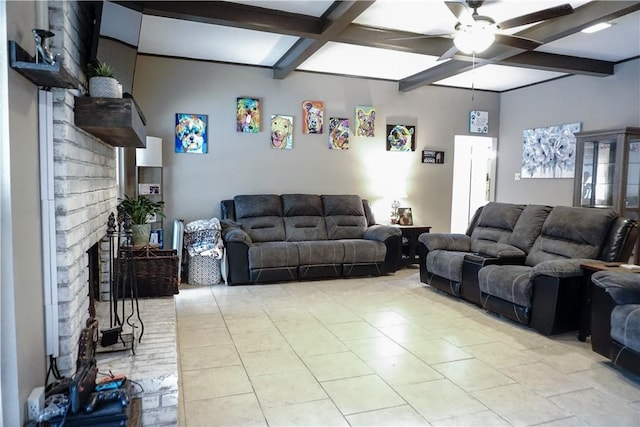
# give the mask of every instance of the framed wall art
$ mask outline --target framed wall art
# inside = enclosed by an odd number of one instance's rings
[[[396,125],[387,125],[386,149],[387,151],[406,152],[415,151],[416,139],[416,126],[407,126],[400,124]]]
[[[175,113],[175,153],[189,153],[204,154],[208,152],[207,117],[207,115],[201,114]]]
[[[574,133],[581,131],[581,123],[573,123],[546,127],[527,129],[523,130],[523,146],[521,178],[573,178],[575,170],[576,144]]]
[[[237,100],[236,117],[237,131],[245,133],[260,133],[260,99],[243,97],[239,97]]]
[[[444,151],[427,150],[423,150],[422,153],[422,163],[441,164],[445,163],[444,162]]]
[[[271,115],[271,131],[270,133],[271,147],[277,149],[292,149],[293,129],[293,116],[279,115]]]
[[[323,125],[324,105],[322,101],[316,101],[306,100],[302,102],[302,130],[303,134],[323,134]]]
[[[349,118],[330,118],[329,123],[329,148],[332,149],[345,150],[349,148]]]
[[[356,127],[355,135],[365,137],[375,137],[375,117],[376,113],[374,108],[369,106],[355,106],[355,129]]]
[[[475,110],[469,112],[469,132],[474,133],[487,134],[489,130],[489,126],[488,111],[481,111]]]

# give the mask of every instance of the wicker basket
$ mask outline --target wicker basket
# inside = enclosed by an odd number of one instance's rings
[[[136,279],[138,292],[138,297],[150,297],[171,296],[179,293],[179,287],[178,270],[179,260],[176,250],[166,249],[155,249],[148,247],[140,249],[135,249],[133,255],[132,261]],[[126,271],[126,266],[127,260],[119,258],[115,261],[116,269],[116,277],[121,276],[117,273]],[[125,280],[125,292],[128,297],[130,294],[130,285]]]

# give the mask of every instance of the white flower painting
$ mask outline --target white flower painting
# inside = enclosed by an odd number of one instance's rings
[[[523,144],[522,165],[521,178],[573,178],[575,169],[576,141],[574,133],[581,131],[581,122],[540,128],[528,129],[523,130]]]

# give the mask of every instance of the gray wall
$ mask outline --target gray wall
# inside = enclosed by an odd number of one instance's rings
[[[640,125],[640,59],[616,65],[614,75],[607,77],[572,76],[547,83],[505,93],[501,95],[499,145],[497,161],[497,200],[509,202],[572,205],[573,179],[523,179],[516,181],[513,175],[521,170],[522,143],[522,133],[524,129],[578,122],[582,122],[582,130],[595,130]]]
[[[14,314],[2,311],[2,378],[3,420],[6,425],[17,425],[24,421],[24,403],[33,388],[44,384],[46,369],[44,341],[43,287],[42,276],[42,252],[40,232],[40,204],[38,146],[38,118],[37,87],[9,68],[8,77],[9,81],[10,135],[10,173],[12,233],[13,281],[1,283],[3,299],[10,292],[14,300]],[[33,53],[33,39],[30,29],[36,27],[35,2],[7,2],[7,35],[9,40],[15,40]],[[14,346],[9,346],[6,338],[15,334]]]
[[[448,231],[450,218],[453,148],[454,134],[468,135],[468,111],[477,109],[489,111],[491,137],[496,137],[499,126],[499,94],[476,92],[474,102],[470,91],[446,88],[426,87],[407,93],[398,92],[397,83],[297,72],[282,80],[274,80],[267,69],[145,56],[138,57],[133,94],[147,118],[147,134],[163,138],[164,172],[164,198],[166,206],[165,236],[169,237],[173,219],[180,218],[188,221],[220,215],[219,201],[240,194],[263,193],[355,193],[372,201],[378,222],[387,222],[392,198],[396,195],[403,204],[413,208],[414,223],[431,225],[435,231]],[[349,117],[353,121],[355,105],[370,105],[376,108],[376,138],[351,137],[349,151],[328,150],[328,117]],[[209,114],[209,154],[174,154],[174,120],[177,112]],[[241,134],[235,130],[235,103],[238,96],[258,97],[262,100],[262,131],[258,134]],[[417,150],[412,153],[385,152],[386,123],[417,125]],[[292,151],[271,149],[268,128],[271,114],[293,115],[295,132]],[[325,133],[321,135],[303,135],[301,129],[301,102],[308,99],[325,101]],[[421,152],[426,147],[445,151],[445,165],[421,164]]]

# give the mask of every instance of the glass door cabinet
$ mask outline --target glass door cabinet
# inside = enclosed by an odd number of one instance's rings
[[[573,202],[574,206],[609,208],[616,210],[620,215],[637,220],[640,218],[640,128],[634,127],[594,131],[588,131],[575,133],[576,141],[576,160]],[[634,262],[638,263],[639,258],[638,243],[634,252]]]

